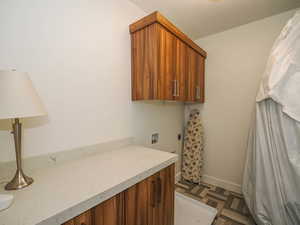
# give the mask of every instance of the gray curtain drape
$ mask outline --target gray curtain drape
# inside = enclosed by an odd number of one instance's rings
[[[288,23],[277,40],[272,50],[264,77],[261,84],[257,98],[255,116],[249,138],[243,184],[242,188],[245,200],[258,225],[296,225],[300,224],[300,13],[298,12]]]

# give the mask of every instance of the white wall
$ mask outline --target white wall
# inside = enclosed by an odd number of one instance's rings
[[[170,151],[181,149],[177,141],[177,133],[181,130],[183,114],[183,106],[179,104],[157,104],[131,103],[130,50],[130,36],[128,30],[128,25],[146,14],[130,2],[122,0],[45,0],[41,1],[33,0],[1,0],[0,5],[0,69],[15,69],[28,72],[48,111],[48,117],[25,120],[24,141],[23,145],[24,157],[32,156],[65,150],[112,140],[133,136],[137,137],[138,143],[147,145],[150,140],[149,136],[153,130],[161,133],[161,142],[158,148]],[[8,131],[9,127],[9,121],[0,121],[0,161],[14,160],[14,150],[12,138]]]
[[[206,133],[205,162],[204,172],[208,180],[220,182],[224,181],[230,184],[241,184],[245,158],[245,152],[251,115],[254,108],[255,97],[266,63],[271,48],[276,38],[287,21],[293,15],[294,11],[290,11],[285,13],[274,16],[220,33],[197,40],[197,43],[208,52],[207,66],[206,71],[206,103],[202,106],[196,106],[201,109],[202,117]]]
[[[144,145],[144,146],[162,150],[166,150],[170,152],[177,152],[181,158],[182,142],[177,140],[178,133],[183,133],[184,119],[184,106],[182,103],[170,102],[148,101],[143,102],[138,102],[133,104],[134,110],[133,114],[134,134],[133,136],[136,137],[136,143]],[[151,134],[159,132],[159,143],[152,145],[151,142]],[[181,160],[176,165],[176,171],[179,172],[180,170]]]

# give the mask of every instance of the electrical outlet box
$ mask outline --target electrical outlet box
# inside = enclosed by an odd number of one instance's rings
[[[154,144],[158,143],[159,139],[159,134],[158,133],[154,133],[153,135],[152,133],[151,144]]]
[[[177,137],[177,138],[179,142],[182,138],[182,135],[179,133]]]

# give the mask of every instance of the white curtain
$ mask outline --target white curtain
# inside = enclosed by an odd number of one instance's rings
[[[258,225],[300,225],[300,11],[287,24],[273,47],[257,98],[255,116],[249,138],[243,184],[243,193],[248,206]]]

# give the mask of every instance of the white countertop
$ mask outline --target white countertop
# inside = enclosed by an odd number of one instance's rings
[[[178,155],[165,152],[137,146],[129,146],[120,149],[104,152],[83,158],[59,164],[52,167],[35,171],[30,174],[35,180],[34,184],[22,190],[10,192],[15,196],[13,205],[8,209],[0,212],[0,225],[59,225],[85,211],[93,207],[151,175],[168,166],[177,161]],[[3,193],[3,184],[1,188]]]

